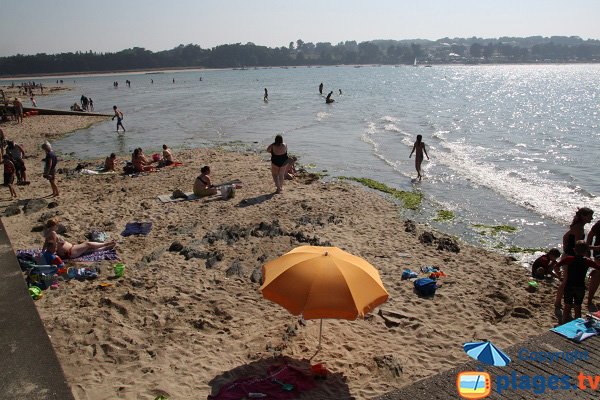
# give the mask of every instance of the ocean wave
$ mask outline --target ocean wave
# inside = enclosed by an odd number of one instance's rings
[[[574,188],[562,182],[549,179],[541,176],[530,169],[526,171],[513,169],[502,170],[492,164],[480,160],[484,157],[478,157],[477,153],[486,152],[483,148],[474,148],[455,143],[443,143],[442,145],[450,152],[438,152],[436,158],[447,167],[469,179],[474,184],[485,186],[500,194],[508,200],[542,215],[562,223],[567,223],[571,221],[574,211],[579,207],[586,206],[596,209],[600,208],[600,198],[593,197],[578,188]]]

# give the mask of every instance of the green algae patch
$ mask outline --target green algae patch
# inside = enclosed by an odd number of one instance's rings
[[[488,234],[494,236],[500,233],[513,233],[519,230],[518,228],[508,225],[492,225],[476,224],[471,225],[478,230],[479,228],[481,234]]]
[[[423,197],[422,193],[416,192],[410,192],[398,190],[390,187],[380,182],[366,178],[344,177],[337,177],[340,179],[355,181],[367,187],[390,195],[395,198],[400,200],[405,208],[413,210],[418,209],[421,204]]]
[[[455,214],[451,211],[447,210],[437,210],[437,216],[432,220],[439,222],[445,222],[453,220],[455,218]]]

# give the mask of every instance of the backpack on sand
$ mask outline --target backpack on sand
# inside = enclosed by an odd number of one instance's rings
[[[414,286],[417,293],[421,296],[433,296],[437,289],[437,285],[435,280],[428,278],[421,278],[414,281]]]

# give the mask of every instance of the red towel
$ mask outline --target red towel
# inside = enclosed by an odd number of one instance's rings
[[[314,388],[316,385],[313,378],[297,368],[287,365],[281,366],[271,366],[268,370],[268,376],[257,376],[240,379],[228,384],[224,385],[215,396],[207,396],[211,400],[239,400],[248,397],[248,393],[262,393],[268,396],[263,399],[285,400],[294,398],[298,396],[303,392]],[[274,379],[282,383],[291,384],[295,387],[292,391],[285,391],[281,384],[273,382]]]

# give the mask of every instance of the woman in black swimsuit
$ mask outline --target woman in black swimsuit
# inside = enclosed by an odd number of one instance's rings
[[[585,235],[584,226],[592,221],[594,211],[587,207],[582,207],[577,210],[569,229],[563,236],[563,257],[571,256],[575,256],[575,245],[577,241],[585,240]],[[561,284],[558,290],[555,302],[555,307],[561,307],[561,303],[563,295],[563,288]]]
[[[276,135],[274,143],[268,146],[267,151],[271,154],[271,158],[272,166],[271,164],[272,175],[276,188],[276,193],[282,193],[282,187],[289,164],[288,160],[289,160],[287,153],[287,145],[283,143],[283,139],[281,135]]]
[[[575,256],[574,248],[577,241],[581,240],[585,240],[584,226],[592,221],[593,217],[594,211],[586,207],[584,207],[577,210],[569,229],[563,237],[563,247],[565,255]]]
[[[194,194],[199,197],[203,197],[212,195],[217,194],[217,188],[213,186],[210,177],[210,166],[205,166],[201,168],[201,174],[196,178],[194,183],[193,190]]]

